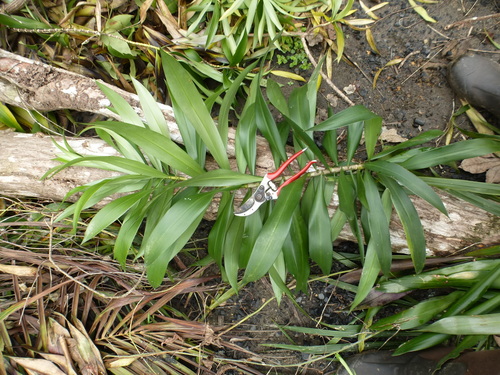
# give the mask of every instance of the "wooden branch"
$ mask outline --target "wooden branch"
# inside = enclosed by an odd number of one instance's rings
[[[0,101],[29,109],[48,111],[59,109],[71,109],[101,114],[108,117],[117,118],[115,114],[108,110],[109,102],[98,88],[93,79],[59,69],[0,50]],[[7,196],[25,196],[62,201],[69,190],[77,186],[116,175],[110,172],[91,168],[73,167],[62,172],[47,180],[39,180],[49,168],[59,164],[53,160],[59,151],[54,143],[63,141],[56,137],[8,132],[0,132],[0,194]],[[446,256],[453,254],[458,250],[477,243],[490,244],[500,241],[498,217],[481,210],[472,205],[445,194],[439,193],[449,213],[449,217],[444,216],[426,202],[418,198],[413,199],[422,220],[427,240],[429,254]],[[82,155],[116,155],[116,151],[99,139],[81,138],[69,138],[68,141],[73,148]],[[263,175],[274,168],[270,151],[266,142],[259,136],[257,144],[257,174]],[[397,217],[393,214],[391,226],[393,247],[395,251],[408,251],[403,228]],[[172,140],[182,143],[182,139],[175,121],[171,107],[159,103],[167,121]],[[142,114],[137,96],[111,86],[110,87],[121,95],[133,106],[137,113]],[[234,157],[234,132],[231,128],[228,151],[233,167],[236,163]],[[208,210],[206,218],[212,220],[216,217],[218,202],[216,198]],[[347,226],[340,235],[340,239],[355,240]],[[338,196],[335,195],[329,208],[331,216],[338,206]],[[209,156],[207,162],[207,170],[218,167]],[[236,204],[240,203],[244,192],[236,192]]]

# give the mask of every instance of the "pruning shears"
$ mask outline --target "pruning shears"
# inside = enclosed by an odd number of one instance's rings
[[[249,199],[242,205],[234,210],[234,214],[237,216],[248,216],[256,212],[261,205],[267,201],[277,199],[283,187],[298,179],[300,177],[307,172],[311,165],[317,162],[316,160],[309,161],[301,170],[291,177],[278,187],[272,181],[280,176],[290,164],[294,160],[307,150],[303,149],[293,155],[288,159],[274,172],[266,174],[258,187]]]

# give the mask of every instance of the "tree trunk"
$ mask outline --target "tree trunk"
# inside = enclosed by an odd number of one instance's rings
[[[71,109],[101,114],[113,118],[118,117],[107,108],[110,103],[101,92],[93,79],[59,69],[0,50],[0,102],[40,111],[48,111],[60,109]],[[65,170],[48,180],[40,180],[48,169],[59,164],[54,159],[59,151],[54,142],[62,142],[62,138],[0,131],[0,194],[7,196],[24,196],[61,201],[72,188],[117,174],[93,168],[73,167]],[[421,199],[415,198],[414,203],[422,220],[430,255],[450,255],[464,248],[478,244],[490,244],[500,241],[499,218],[472,205],[441,192],[439,194],[449,213],[448,218]],[[116,155],[116,151],[100,140],[87,138],[67,138],[68,143],[80,154],[97,156]],[[257,174],[262,175],[274,168],[270,151],[265,141],[259,136],[257,144]],[[391,234],[394,251],[408,251],[403,228],[396,215],[392,215]],[[172,140],[183,143],[170,106],[159,104],[167,120]],[[139,114],[143,114],[137,96],[111,86],[110,87],[125,98]],[[231,128],[227,150],[233,165],[235,167],[234,150],[234,132]],[[216,198],[207,213],[206,218],[212,220],[216,217],[218,205]],[[338,238],[348,240],[355,240],[347,225]],[[339,197],[335,195],[329,208],[331,216],[336,209]],[[208,156],[207,161],[207,169],[216,168],[216,164]],[[245,192],[236,192],[236,204],[240,203]]]

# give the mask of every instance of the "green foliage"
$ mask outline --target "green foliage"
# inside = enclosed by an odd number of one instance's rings
[[[209,238],[209,253],[235,290],[270,273],[276,293],[288,291],[283,283],[288,272],[296,277],[300,288],[305,289],[311,258],[328,275],[332,264],[332,245],[346,221],[358,239],[364,269],[353,308],[369,294],[382,271],[388,277],[392,259],[389,220],[393,208],[402,221],[416,272],[422,271],[425,259],[425,240],[421,223],[410,198],[416,194],[446,215],[446,209],[430,185],[437,186],[477,201],[495,211],[500,187],[487,184],[442,182],[437,178],[424,178],[415,172],[438,164],[500,150],[500,142],[493,138],[474,139],[457,144],[429,149],[419,145],[442,133],[432,132],[421,135],[403,145],[379,150],[377,144],[382,119],[361,105],[334,114],[320,124],[315,125],[317,82],[320,66],[315,71],[307,84],[294,90],[287,100],[276,83],[268,79],[267,96],[284,117],[282,123],[276,124],[260,89],[259,75],[253,80],[236,134],[236,154],[239,173],[230,169],[225,144],[227,137],[227,113],[236,91],[235,86],[230,87],[228,97],[223,99],[223,124],[216,126],[204,101],[181,64],[163,52],[162,62],[179,127],[183,132],[186,152],[169,139],[166,125],[148,92],[135,81],[136,88],[147,115],[145,121],[132,114],[126,103],[107,92],[116,111],[131,122],[97,122],[90,125],[125,157],[80,157],[65,149],[65,163],[48,174],[72,165],[90,165],[119,172],[123,175],[75,189],[71,194],[82,193],[78,201],[63,212],[61,218],[73,215],[75,227],[82,210],[113,194],[129,193],[107,205],[89,223],[84,240],[89,240],[115,220],[123,219],[114,255],[123,265],[128,255],[144,256],[149,280],[154,287],[160,284],[171,260],[184,246],[216,194],[221,193],[218,216]],[[233,216],[234,194],[237,189],[254,186],[261,178],[245,172],[256,170],[256,128],[260,131],[269,144],[276,166],[285,160],[285,140],[291,131],[294,150],[309,149],[297,159],[301,167],[314,157],[324,165],[312,178],[302,178],[286,187],[276,203],[266,203],[257,213],[245,218]],[[326,142],[323,151],[316,145],[313,138],[316,131],[335,133],[341,127],[347,127],[346,160],[331,162],[325,154],[338,157],[336,142]],[[200,151],[205,149],[211,151],[219,169],[206,171]],[[331,218],[328,209],[336,185],[338,187],[339,209]],[[133,248],[133,241],[143,219],[145,223],[144,236],[138,249]],[[358,154],[363,137],[368,160],[361,163]],[[239,269],[246,269],[241,283],[238,279]],[[244,77],[239,77],[233,85],[239,86]],[[300,199],[305,186],[304,198]]]
[[[496,347],[492,334],[498,334],[500,318],[498,311],[500,304],[500,295],[497,291],[500,287],[500,263],[499,259],[487,260],[463,260],[458,264],[441,267],[435,270],[383,280],[371,290],[365,301],[366,314],[362,312],[363,324],[359,324],[357,320],[346,326],[331,326],[321,322],[321,328],[293,327],[283,327],[283,330],[324,337],[326,344],[313,346],[266,344],[270,346],[322,356],[332,356],[344,352],[354,352],[359,350],[381,348],[394,350],[395,355],[427,349],[447,341],[454,349],[438,363],[441,367],[447,360],[457,357],[461,352],[475,348],[488,349],[489,345]],[[417,289],[434,289],[443,288],[444,292],[434,291],[437,296],[422,300],[417,300],[408,296],[398,301],[407,292]],[[371,258],[369,250],[363,271],[364,279],[373,274]],[[476,252],[476,255],[488,254],[499,256],[498,246]],[[373,323],[371,318],[376,312],[386,316]],[[342,283],[334,279],[326,279],[326,282],[342,287]],[[399,309],[397,313],[386,315],[395,308]],[[363,279],[359,283],[357,298],[363,283]]]
[[[280,39],[280,48],[281,52],[276,55],[278,65],[285,65],[292,69],[296,67],[302,70],[308,70],[312,68],[312,64],[310,62],[300,39],[296,37],[282,36]]]

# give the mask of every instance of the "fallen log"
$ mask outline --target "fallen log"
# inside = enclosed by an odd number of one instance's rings
[[[39,135],[16,133],[4,130],[0,135],[0,194],[7,196],[24,196],[61,201],[72,188],[101,179],[116,176],[116,173],[88,167],[71,167],[46,180],[40,180],[49,168],[59,165],[59,162],[53,160],[60,152],[55,143],[62,144],[62,138]],[[459,250],[477,244],[489,245],[500,241],[499,218],[472,205],[440,191],[440,196],[449,213],[448,218],[426,202],[417,197],[413,200],[421,218],[426,237],[429,254],[443,256],[455,255]],[[85,156],[116,156],[118,152],[100,139],[86,138],[66,138],[69,145],[77,152]],[[391,239],[395,251],[407,252],[407,245],[402,225],[394,213],[391,225]],[[273,159],[264,153],[260,155],[256,174],[263,175],[273,167],[269,161]],[[218,200],[215,198],[206,215],[207,219],[214,220],[217,214]],[[338,238],[345,240],[355,240],[347,225]],[[329,210],[331,216],[338,206],[338,196],[334,195]],[[208,156],[207,161],[207,169],[217,168],[216,163]],[[244,192],[236,192],[236,204],[240,204]],[[231,162],[235,163],[234,157]]]
[[[50,111],[64,108],[96,113],[117,119],[117,115],[108,109],[109,102],[92,79],[0,50],[0,101],[13,105],[40,111]],[[48,169],[58,164],[54,159],[59,151],[54,142],[62,142],[61,138],[9,132],[0,132],[0,194],[7,196],[24,196],[61,201],[72,188],[97,180],[114,176],[111,172],[91,168],[73,167],[63,171],[47,181],[41,179]],[[447,217],[419,198],[414,198],[414,203],[420,215],[427,240],[428,251],[430,255],[451,256],[461,249],[478,244],[489,245],[500,241],[499,221],[498,217],[447,194],[440,192],[439,194],[449,213]],[[80,154],[97,156],[116,155],[116,151],[99,139],[83,138],[68,138],[69,144]],[[257,144],[257,174],[262,175],[274,168],[270,151],[265,140],[259,137]],[[394,213],[391,222],[391,234],[394,251],[407,252],[407,245],[402,225]],[[182,143],[182,139],[174,118],[172,108],[163,104],[158,104],[166,117],[171,136],[174,141]],[[121,95],[133,106],[137,113],[142,114],[137,95],[109,86]],[[234,132],[231,128],[227,150],[233,165],[235,165],[234,152]],[[216,217],[218,203],[216,198],[207,213],[206,218],[212,220]],[[355,240],[347,225],[340,235],[340,239]],[[335,194],[329,208],[332,215],[338,205],[338,198]],[[215,162],[208,156],[207,161],[207,169],[217,168]],[[236,204],[242,200],[243,192],[236,192]]]

